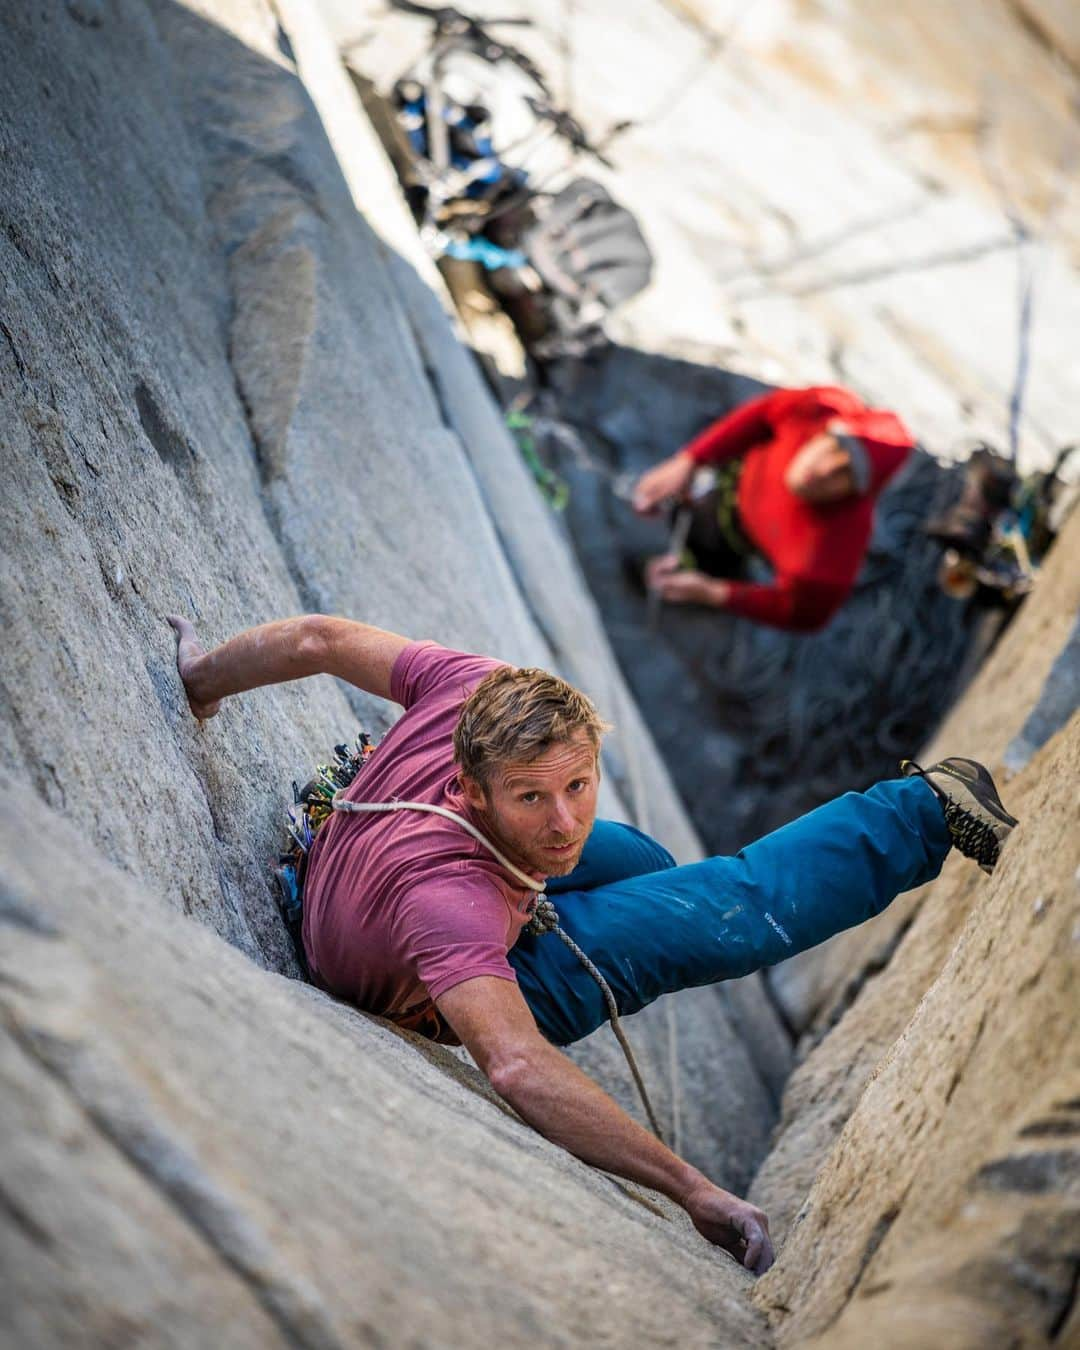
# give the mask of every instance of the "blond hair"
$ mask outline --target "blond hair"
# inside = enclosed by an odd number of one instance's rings
[[[539,668],[500,667],[481,680],[464,704],[453,736],[454,759],[462,772],[486,787],[493,769],[498,764],[531,763],[553,745],[568,741],[581,729],[598,751],[602,735],[611,728],[599,716],[592,700],[564,680]]]

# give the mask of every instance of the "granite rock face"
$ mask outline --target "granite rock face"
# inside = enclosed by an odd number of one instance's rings
[[[1067,1343],[1076,1332],[1075,1282],[1078,1265],[1077,1135],[1080,925],[1079,711],[1044,741],[1017,775],[1008,778],[1001,759],[1043,689],[1053,692],[1074,654],[1071,633],[1080,604],[1080,514],[1075,512],[1030,600],[922,757],[924,764],[950,753],[972,754],[994,768],[1006,804],[1021,821],[992,880],[954,854],[935,883],[902,897],[878,918],[799,959],[806,1005],[818,1008],[785,1094],[782,1123],[752,1191],[786,1241],[784,1256],[755,1295],[777,1324],[782,1344],[819,1336],[823,1345],[859,1345],[885,1318],[897,1346]]]
[[[210,642],[260,620],[318,608],[563,672],[586,688],[615,722],[602,810],[644,824],[685,860],[700,847],[616,666],[586,588],[436,297],[359,212],[364,177],[334,153],[327,133],[363,131],[356,103],[317,110],[305,85],[327,44],[312,11],[245,0],[199,6],[161,2],[19,8],[0,35],[0,272],[0,376],[4,437],[0,762],[18,808],[5,841],[5,972],[12,1090],[4,1092],[4,1274],[20,1297],[4,1301],[16,1338],[31,1344],[110,1344],[137,1333],[166,1344],[250,1343],[355,1344],[400,1335],[433,1342],[451,1307],[464,1340],[506,1311],[510,1339],[601,1339],[611,1311],[585,1297],[615,1266],[579,1252],[573,1233],[645,1226],[655,1235],[614,1281],[624,1323],[702,1342],[719,1316],[755,1344],[761,1318],[732,1302],[743,1277],[679,1226],[551,1150],[552,1176],[538,1181],[535,1137],[493,1105],[467,1148],[474,1092],[453,1099],[458,1065],[322,999],[301,984],[269,887],[289,786],[360,720],[378,735],[394,716],[391,708],[327,679],[253,693],[202,727],[192,720],[176,677],[167,612],[190,613]],[[759,981],[678,999],[630,1024],[664,1121],[684,1151],[734,1188],[744,1188],[765,1150],[791,1051]],[[486,1203],[470,1215],[468,1198],[517,1168],[551,1198],[549,1235],[495,1238]],[[419,1145],[391,1186],[395,1126],[368,1110],[395,1099],[398,1075]],[[625,1067],[602,1033],[579,1054],[631,1109]],[[522,1263],[580,1271],[520,1293]],[[356,1252],[379,1269],[388,1302],[370,1309]],[[557,1178],[560,1167],[582,1177],[596,1212],[580,1209]],[[658,1291],[684,1284],[688,1320],[672,1322]],[[393,1200],[407,1175],[425,1219]],[[656,1269],[651,1293],[631,1272]],[[504,1282],[488,1257],[505,1253]]]
[[[700,1241],[681,1216],[611,1182],[523,1127],[453,1056],[342,1007],[308,986],[261,970],[209,929],[178,916],[139,881],[106,864],[54,811],[24,799],[6,783],[15,805],[2,822],[5,873],[0,905],[0,991],[4,1120],[3,1246],[5,1344],[24,1346],[301,1346],[312,1350],[409,1344],[610,1344],[705,1345],[722,1324],[728,1346],[758,1347],[768,1332],[744,1296],[749,1277]],[[27,850],[25,839],[45,829],[53,850]]]
[[[515,1120],[460,1059],[336,1003],[299,981],[267,881],[288,785],[359,719],[378,734],[394,715],[386,705],[326,680],[256,692],[198,727],[176,682],[167,611],[190,612],[210,641],[269,617],[316,607],[558,669],[585,686],[619,726],[608,756],[606,811],[642,823],[686,860],[699,845],[617,667],[565,538],[537,499],[414,243],[386,223],[402,205],[312,9],[292,1],[79,3],[16,9],[0,32],[0,395],[3,425],[0,693],[3,1161],[0,1203],[5,1338],[18,1346],[584,1344],[768,1346],[774,1340],[864,1345],[879,1307],[913,1346],[955,1329],[956,1344],[1066,1342],[1075,1333],[1075,1059],[1075,885],[1065,793],[1076,772],[1076,718],[1034,752],[1006,795],[1025,820],[992,884],[953,863],[934,889],[803,970],[807,1015],[820,1042],[790,1086],[780,1144],[756,1185],[778,1222],[802,1213],[755,1308],[747,1275],[699,1241],[680,1214],[579,1164]],[[740,1190],[762,1157],[791,1054],[780,1020],[757,980],[670,1001],[629,1023],[669,1135],[722,1182]],[[995,762],[1023,728],[1073,627],[1076,531],[957,715],[964,750]],[[632,1109],[622,1067],[601,1032],[577,1054]],[[883,970],[898,983],[884,1008],[869,1001]]]
[[[1080,713],[1050,741],[1009,788],[1008,801],[1022,822],[990,884],[984,887],[950,863],[919,919],[881,978],[901,1008],[921,996],[863,1086],[837,1095],[854,1105],[792,1223],[782,1262],[759,1283],[754,1300],[775,1318],[781,1345],[863,1346],[884,1325],[892,1346],[1071,1345],[1080,1329],[1076,1292],[1080,1255],[1080,1004],[1076,995],[1080,964],[1080,838],[1076,786],[1080,772]],[[880,997],[862,997],[810,1061],[853,1056],[864,1032],[879,1033]],[[942,932],[941,910],[951,906],[956,917],[953,940],[938,946],[938,969],[930,969],[924,951]]]

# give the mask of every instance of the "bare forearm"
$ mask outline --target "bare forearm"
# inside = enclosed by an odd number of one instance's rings
[[[693,1188],[708,1183],[700,1172],[679,1158],[649,1132],[630,1118],[604,1091],[558,1050],[545,1044],[491,1074],[494,1087],[534,1129],[590,1165],[654,1189],[682,1205]]]
[[[758,1208],[719,1188],[627,1116],[597,1085],[550,1045],[534,1046],[490,1073],[492,1084],[530,1125],[589,1164],[654,1189],[682,1206],[702,1237],[721,1246],[747,1268],[760,1275],[774,1262],[767,1218]]]
[[[240,633],[219,646],[190,660],[182,671],[188,694],[200,703],[209,703],[254,688],[304,677],[320,672],[319,655],[310,638],[310,615],[260,625]]]
[[[337,675],[378,696],[390,698],[390,675],[395,657],[407,643],[407,639],[355,621],[320,615],[306,615],[272,622],[248,629],[212,650],[181,660],[181,672],[190,698],[198,704],[212,704],[228,696],[258,687],[291,681],[322,673]]]
[[[633,1121],[605,1093],[560,1052],[543,1039],[515,982],[483,975],[454,986],[437,1000],[439,1010],[458,1034],[496,1090],[533,1128],[591,1165],[657,1190],[682,1206],[701,1235],[724,1249],[748,1268],[760,1274],[773,1262],[767,1219],[760,1210],[716,1186]]]

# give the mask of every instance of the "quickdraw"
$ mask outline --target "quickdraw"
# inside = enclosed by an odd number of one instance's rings
[[[334,763],[317,765],[313,776],[302,789],[293,781],[293,802],[286,812],[287,841],[274,869],[280,892],[280,907],[284,921],[296,948],[298,959],[307,971],[301,935],[304,875],[311,848],[319,831],[332,814],[335,794],[351,785],[376,747],[367,733],[360,731],[352,749],[344,742],[334,746]]]

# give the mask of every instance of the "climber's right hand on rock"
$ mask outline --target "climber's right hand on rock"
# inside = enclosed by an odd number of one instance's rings
[[[682,1203],[698,1232],[709,1241],[722,1247],[746,1268],[756,1275],[764,1274],[773,1264],[774,1256],[766,1215],[755,1206],[709,1183],[705,1183],[690,1193]]]
[[[688,488],[697,466],[687,453],[680,451],[644,474],[635,487],[632,500],[633,510],[642,515],[654,514],[666,500],[682,498]]]
[[[181,616],[168,614],[167,620],[177,634],[177,668],[185,689],[191,711],[198,720],[206,720],[214,716],[220,708],[220,701],[200,702],[193,686],[195,669],[199,661],[205,654],[205,650],[198,641],[193,624]]]

